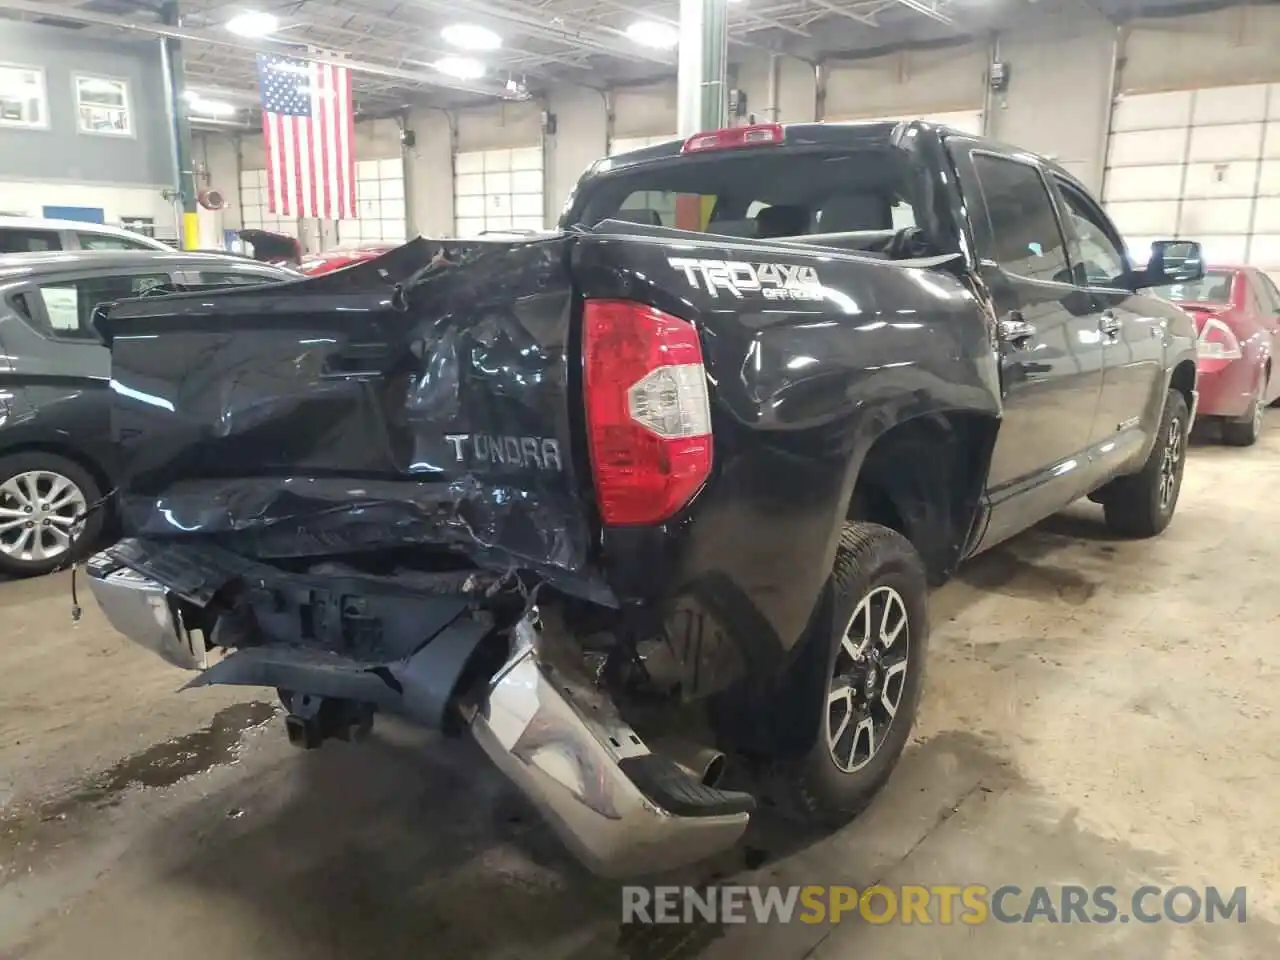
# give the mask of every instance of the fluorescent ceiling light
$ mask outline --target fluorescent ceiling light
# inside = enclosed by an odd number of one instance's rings
[[[670,49],[676,47],[679,41],[679,35],[676,28],[665,24],[653,21],[639,21],[630,25],[626,30],[627,36],[634,42],[640,45],[660,49]]]
[[[460,57],[446,57],[439,60],[433,65],[438,72],[460,79],[469,80],[479,79],[485,75],[485,66],[475,59]]]
[[[231,32],[243,36],[253,38],[266,36],[275,33],[279,26],[279,22],[277,17],[269,13],[254,11],[250,11],[232,17],[226,24],[226,28]]]
[[[233,115],[237,109],[231,104],[223,101],[209,100],[196,96],[189,99],[189,111],[212,117],[223,117]]]
[[[490,51],[499,48],[502,42],[501,37],[495,32],[485,27],[473,24],[464,24],[447,25],[441,32],[442,38],[451,45],[461,49],[477,51]]]

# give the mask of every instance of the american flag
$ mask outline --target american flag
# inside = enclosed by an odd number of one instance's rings
[[[267,167],[268,210],[277,215],[331,219],[347,219],[357,217],[353,146],[354,142],[351,82],[348,68],[326,63],[317,63],[277,54],[258,54],[257,61]]]

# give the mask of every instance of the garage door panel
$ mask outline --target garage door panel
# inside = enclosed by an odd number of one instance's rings
[[[511,173],[511,190],[515,193],[541,193],[542,183],[542,171],[528,171],[522,170]]]
[[[1248,262],[1253,265],[1272,271],[1280,270],[1280,233],[1260,234],[1254,236],[1251,241]]]
[[[542,152],[539,147],[512,149],[510,156],[510,169],[514,171],[541,171],[543,167]]]
[[[1181,194],[1184,168],[1180,165],[1119,167],[1107,179],[1104,196],[1105,202],[1136,200],[1176,200]]]
[[[544,177],[541,147],[531,146],[460,152],[455,157],[455,230],[460,237],[472,236],[488,231],[511,230],[516,219],[536,222],[540,228],[543,221],[544,199]]]
[[[1244,262],[1246,258],[1247,239],[1246,235],[1204,235],[1195,237],[1201,244],[1205,261],[1210,264],[1235,264]]]
[[[1183,200],[1178,232],[1187,236],[1235,233],[1243,235],[1248,233],[1253,204],[1251,199]]]
[[[1110,139],[1108,154],[1108,166],[1146,166],[1162,164],[1180,164],[1185,157],[1188,131],[1184,128],[1176,129],[1154,130],[1113,134]]]
[[[1265,129],[1262,156],[1268,158],[1280,158],[1280,120],[1267,122]]]
[[[1263,123],[1253,123],[1195,127],[1191,129],[1188,159],[1193,162],[1254,159],[1259,157],[1262,143]]]
[[[541,195],[515,194],[512,198],[512,215],[518,217],[540,217],[542,213],[542,199]]]
[[[463,152],[455,154],[455,173],[459,175],[482,173],[484,169],[484,157],[483,152]]]
[[[1259,195],[1280,195],[1280,159],[1274,160],[1264,160],[1261,164],[1258,187]]]
[[[1191,163],[1185,169],[1183,196],[1189,198],[1251,198],[1256,190],[1259,163],[1255,161],[1233,161],[1217,163]]]
[[[1192,125],[1208,125],[1262,121],[1267,117],[1268,84],[1207,88],[1196,91],[1191,121]]]
[[[483,173],[469,173],[457,176],[455,181],[456,185],[455,191],[457,196],[483,196],[484,190],[485,177]]]
[[[1193,104],[1191,91],[1175,91],[1171,92],[1121,97],[1116,103],[1112,118],[1112,130],[1116,132],[1159,129],[1188,126],[1190,122]]]
[[[1253,220],[1252,229],[1258,233],[1280,233],[1280,197],[1265,197],[1259,198]]]
[[[495,149],[482,152],[483,160],[483,168],[486,173],[495,172],[509,172],[511,168],[511,149]]]
[[[1171,237],[1176,229],[1178,214],[1178,206],[1176,201],[1140,201],[1109,204],[1108,211],[1122,234],[1128,236],[1144,236]]]

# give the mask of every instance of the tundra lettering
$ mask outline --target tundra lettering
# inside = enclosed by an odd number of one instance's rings
[[[445,440],[452,444],[457,462],[470,462],[474,464],[488,462],[523,467],[534,467],[538,469],[560,471],[562,467],[558,440],[551,438],[463,434],[445,434]]]

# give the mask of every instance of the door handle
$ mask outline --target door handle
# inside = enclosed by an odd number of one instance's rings
[[[1099,322],[1099,330],[1104,334],[1114,336],[1120,332],[1122,324],[1120,319],[1110,310],[1106,310],[1101,315]]]
[[[1025,320],[1016,312],[1008,318],[1000,320],[998,326],[1000,338],[1016,347],[1024,346],[1036,333],[1035,326]]]

